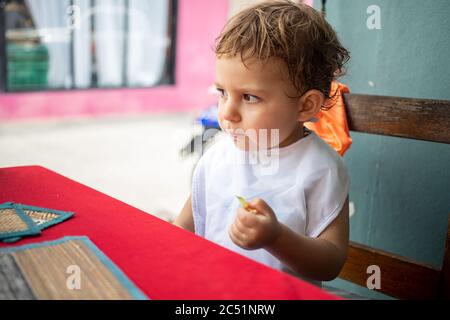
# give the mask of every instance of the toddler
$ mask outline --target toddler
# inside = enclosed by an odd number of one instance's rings
[[[191,194],[176,220],[175,224],[229,249],[269,266],[319,284],[337,277],[346,259],[349,233],[348,201],[349,177],[343,160],[328,144],[302,125],[313,118],[331,97],[330,86],[340,73],[350,54],[340,43],[334,31],[321,15],[309,6],[288,1],[270,1],[255,5],[238,13],[228,22],[216,42],[216,87],[219,95],[218,114],[219,124],[226,135],[211,146],[200,159],[194,171]],[[236,196],[242,196],[249,202],[243,206]]]

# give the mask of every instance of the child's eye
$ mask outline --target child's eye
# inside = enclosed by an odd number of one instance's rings
[[[224,98],[222,97],[226,97],[226,93],[223,89],[219,88],[216,88],[217,93],[219,97]]]
[[[254,103],[259,101],[261,100],[257,97],[249,94],[244,94],[244,100],[245,100],[250,103]]]

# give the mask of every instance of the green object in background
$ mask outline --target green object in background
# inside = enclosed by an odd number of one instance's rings
[[[47,76],[49,65],[49,56],[47,47],[41,44],[23,43],[9,43],[7,46],[7,89],[10,91],[37,90],[46,88],[48,83],[47,80]]]

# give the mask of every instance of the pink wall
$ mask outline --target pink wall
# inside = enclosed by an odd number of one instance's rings
[[[228,0],[179,0],[178,17],[176,69],[176,86],[163,86],[147,89],[93,90],[23,93],[12,93],[0,94],[0,121],[34,118],[63,117],[73,116],[91,116],[115,113],[133,113],[203,109],[216,99],[207,94],[207,89],[214,81],[214,55],[211,48],[217,36],[227,19]]]

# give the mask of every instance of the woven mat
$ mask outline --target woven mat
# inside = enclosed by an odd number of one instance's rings
[[[0,205],[0,238],[5,242],[9,243],[17,241],[26,236],[39,234],[41,230],[64,221],[75,215],[73,212],[62,211],[8,202]]]
[[[96,247],[87,237],[65,237],[58,240],[4,249],[0,249],[0,269],[6,269],[10,270],[1,280],[9,284],[0,285],[0,299],[44,299],[71,300],[100,299],[111,300],[148,299],[145,295],[129,280],[123,272]],[[16,283],[22,283],[21,287]]]
[[[23,211],[24,214],[33,220],[34,223],[38,225],[39,229],[43,230],[43,229],[47,228],[52,225],[56,224],[65,220],[73,216],[74,212],[69,212],[50,209],[31,206],[19,204],[15,204],[15,207]]]
[[[30,217],[29,217],[20,210],[12,206],[8,203],[0,205],[0,239],[12,237],[17,237],[29,235],[35,235],[40,233],[40,230]]]

